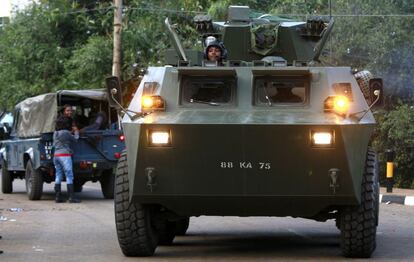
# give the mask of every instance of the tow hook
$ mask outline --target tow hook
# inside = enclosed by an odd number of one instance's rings
[[[145,167],[145,172],[147,179],[147,187],[148,187],[150,192],[153,192],[157,184],[155,181],[156,175],[155,168],[153,167],[147,167],[146,169]]]
[[[336,194],[336,189],[339,188],[339,176],[340,170],[336,168],[331,168],[329,171],[328,170],[331,181],[330,183],[330,187],[333,191],[333,194]]]

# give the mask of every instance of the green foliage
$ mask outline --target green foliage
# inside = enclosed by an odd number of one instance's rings
[[[195,12],[201,11],[206,7],[208,1],[192,1],[186,0],[164,1],[152,1],[152,2],[137,0],[132,0],[128,2],[129,6],[124,16],[122,37],[123,41],[123,77],[126,79],[135,75],[137,67],[144,67],[148,65],[162,64],[164,59],[164,51],[171,46],[170,40],[167,33],[164,21],[167,16],[170,18],[172,24],[179,24],[179,33],[184,48],[194,48],[198,46],[198,36],[192,24],[192,20],[196,13]],[[190,10],[194,12],[188,12],[185,10]]]
[[[71,57],[65,63],[65,68],[66,76],[62,83],[57,89],[82,89],[86,87],[82,86],[86,83],[88,88],[102,88],[102,84],[112,67],[112,43],[111,39],[100,36],[91,36],[85,45],[76,49]]]
[[[382,171],[383,175],[385,172],[385,150],[390,149],[395,150],[396,155],[395,162],[397,165],[397,170],[395,179],[397,186],[404,187],[411,187],[414,183],[414,179],[413,175],[414,169],[414,120],[414,108],[406,104],[402,104],[389,112],[381,114],[379,118],[380,124],[377,132],[378,136],[374,141],[374,145],[377,151],[380,152],[380,156]]]
[[[34,6],[17,15],[14,21],[8,25],[1,31],[0,44],[0,83],[2,83],[1,93],[0,97],[2,105],[10,108],[18,101],[28,96],[46,92],[57,83],[59,77],[63,72],[63,66],[62,62],[68,54],[66,49],[59,47],[59,40],[54,33],[55,24],[49,20],[50,17],[45,10],[37,6]]]
[[[108,52],[96,52],[103,47],[93,42],[93,37],[97,35],[108,36],[112,30],[112,10],[103,8],[103,3],[97,6],[102,9],[89,15],[86,9],[79,9],[78,3],[59,0],[54,1],[43,1],[39,4],[33,4],[24,10],[18,12],[12,22],[0,29],[0,81],[1,85],[0,92],[0,102],[2,106],[10,109],[18,102],[27,97],[52,91],[61,88],[73,88],[73,77],[81,77],[75,81],[79,83],[78,88],[97,87],[102,85],[96,83],[96,74],[102,74],[108,67]],[[94,65],[86,54],[93,49],[91,45],[97,48],[94,53],[97,56]],[[107,43],[111,40],[107,36],[102,43]],[[80,54],[86,55],[83,62]],[[80,70],[87,69],[82,76]],[[96,64],[96,60],[106,62]],[[85,73],[95,77],[85,77]],[[82,52],[83,48],[87,48],[87,52]],[[100,75],[101,83],[104,76]],[[81,11],[77,14],[74,10]],[[96,68],[91,68],[92,64]]]

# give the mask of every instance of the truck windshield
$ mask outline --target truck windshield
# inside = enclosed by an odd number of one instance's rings
[[[234,99],[236,86],[236,81],[235,77],[224,77],[190,76],[183,76],[181,84],[181,103],[184,104],[192,103],[210,105],[216,106],[221,105],[228,105],[234,103]]]
[[[307,96],[309,87],[309,83],[308,78],[301,76],[257,76],[254,81],[255,97],[255,104],[260,106],[264,106],[266,105],[270,106],[280,104],[304,104],[307,100]]]

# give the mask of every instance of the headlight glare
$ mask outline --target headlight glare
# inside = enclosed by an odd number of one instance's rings
[[[142,99],[142,107],[145,108],[151,108],[153,105],[153,98],[152,100],[151,96],[143,96]]]
[[[334,144],[334,132],[333,130],[327,131],[322,131],[311,131],[311,143],[313,147],[332,147]]]
[[[344,113],[348,111],[349,105],[349,101],[347,97],[343,96],[336,96],[334,99],[334,110],[340,113]]]
[[[314,144],[317,145],[327,145],[331,144],[332,140],[332,134],[327,132],[315,132],[313,135]]]
[[[171,144],[170,132],[168,131],[150,131],[149,140],[150,138],[150,145],[159,146],[166,146]]]
[[[350,103],[348,98],[346,96],[338,95],[336,96],[329,96],[324,102],[324,111],[327,112],[334,112],[343,115],[347,113],[349,108]]]
[[[145,95],[146,96],[142,96],[141,102],[142,110],[147,112],[149,111],[158,110],[162,111],[165,110],[165,101],[161,96],[157,95],[153,95],[149,96]]]

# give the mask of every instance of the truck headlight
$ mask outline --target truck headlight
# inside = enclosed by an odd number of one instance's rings
[[[317,147],[329,147],[333,146],[334,142],[334,131],[311,131],[311,142],[312,146]]]
[[[324,111],[327,112],[334,112],[338,114],[343,115],[347,113],[349,108],[350,103],[348,98],[346,96],[340,95],[336,95],[338,96],[329,96],[324,102]]]
[[[152,146],[170,146],[171,144],[171,136],[169,131],[150,130],[148,138],[149,138],[149,145]]]

